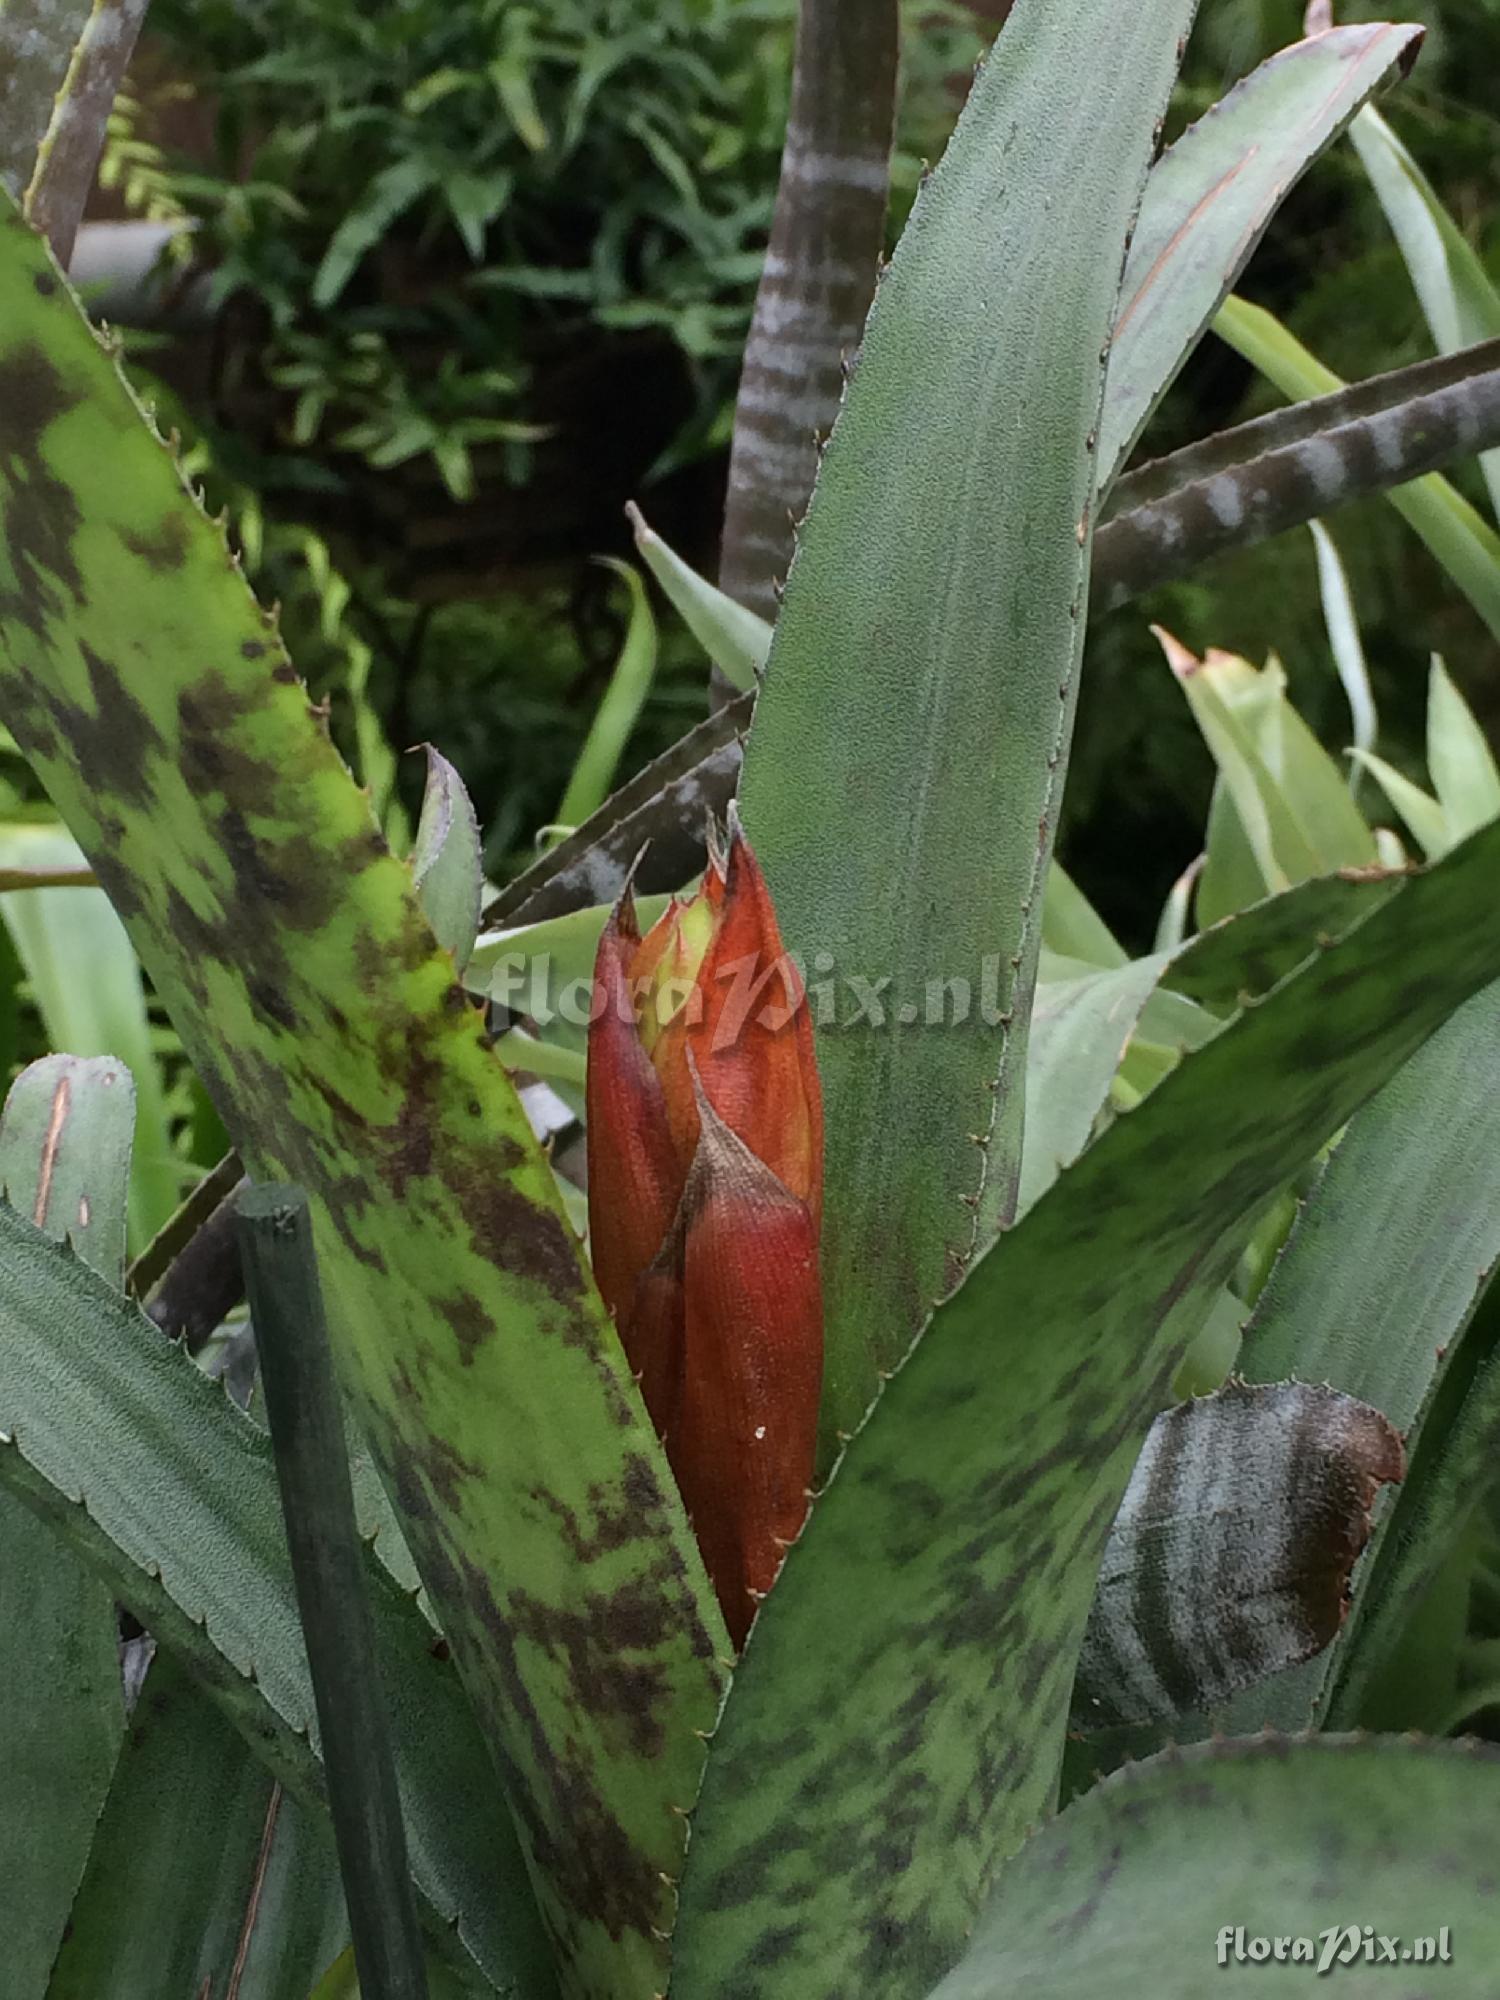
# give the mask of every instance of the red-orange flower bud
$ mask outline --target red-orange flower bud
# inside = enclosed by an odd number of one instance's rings
[[[673,903],[643,940],[628,891],[609,921],[599,947],[588,1065],[589,1213],[595,1273],[668,1454],[736,1646],[804,1518],[813,1467],[822,1366],[822,1311],[818,1261],[822,1168],[822,1115],[811,1023],[800,978],[784,952],[766,884],[738,828],[695,897]]]

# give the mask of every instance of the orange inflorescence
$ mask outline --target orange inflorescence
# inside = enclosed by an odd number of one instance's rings
[[[822,1112],[811,1025],[800,977],[784,952],[767,888],[750,848],[736,828],[725,857],[714,860],[698,895],[673,905],[642,939],[628,891],[600,938],[588,1061],[589,1211],[595,1273],[666,1449],[736,1646],[804,1519],[813,1467],[822,1369],[822,1310],[818,1257],[822,1183]]]

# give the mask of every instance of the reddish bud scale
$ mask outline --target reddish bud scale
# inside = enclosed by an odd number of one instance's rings
[[[822,1367],[822,1312],[818,1262],[822,1166],[821,1100],[805,996],[780,940],[768,891],[750,850],[736,828],[726,857],[712,866],[700,895],[673,905],[641,940],[628,893],[604,930],[596,964],[599,999],[590,1028],[588,1073],[589,1211],[595,1271],[673,1469],[736,1646],[804,1519],[814,1459]]]

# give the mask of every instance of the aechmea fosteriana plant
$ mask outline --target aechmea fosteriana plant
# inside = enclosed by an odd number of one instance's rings
[[[765,879],[736,823],[726,853],[713,855],[700,892],[671,906],[642,938],[628,888],[603,932],[598,952],[588,1060],[589,1216],[595,1273],[678,1481],[736,1645],[804,1520],[813,1469],[822,1368],[822,1308],[818,1261],[823,1147],[821,1098],[804,987],[782,944]]]

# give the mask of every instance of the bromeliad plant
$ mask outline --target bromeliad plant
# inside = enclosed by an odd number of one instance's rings
[[[742,843],[642,939],[623,905],[604,937],[603,985],[648,984],[595,1026],[593,1264],[476,1001],[515,940],[473,944],[476,840],[439,768],[414,870],[391,854],[262,611],[21,216],[0,229],[0,704],[112,899],[252,1175],[306,1188],[348,1418],[362,1561],[431,1988],[539,2000],[964,2000],[1145,1991],[1196,2000],[1235,1941],[1354,1925],[1401,1941],[1450,1932],[1444,1993],[1483,1995],[1499,1939],[1486,1877],[1500,1771],[1473,1749],[1341,1736],[1205,1743],[1122,1771],[1054,1817],[1071,1719],[1193,1730],[1184,1703],[1263,1702],[1287,1723],[1353,1725],[1486,1491],[1496,1426],[1493,1160],[1452,1109],[1496,1056],[1495,827],[1477,829],[1428,869],[1301,864],[1239,915],[1131,964],[1052,861],[1101,496],[1294,175],[1415,45],[1416,31],[1378,24],[1310,36],[1151,164],[1191,1],[1019,0],[882,281],[778,618],[738,790],[775,919]],[[23,1078],[3,1135],[11,1205],[0,1210],[0,1534],[44,1613],[54,1671],[36,1673],[37,1627],[3,1621],[4,1672],[28,1675],[31,1758],[3,1815],[7,1887],[24,1880],[7,1973],[17,1994],[295,1999],[349,1991],[346,1928],[382,1885],[331,1848],[325,1805],[346,1802],[318,1725],[267,1437],[121,1291],[116,1237],[120,1082],[63,1068]],[[1389,386],[1292,414],[1258,471],[1203,446],[1170,508],[1149,474],[1135,535],[1253,489],[1295,508],[1298,466],[1410,468],[1433,443]],[[1174,1380],[1266,1239],[1267,1217],[1343,1133],[1256,1305],[1260,1385],[1170,1410]],[[713,1045],[741,932],[810,978],[803,1010]],[[606,842],[580,829],[516,895],[613,897],[610,854],[656,800],[618,798]],[[824,1319],[814,1504],[740,1645],[740,1623],[800,1516],[818,1284]],[[1483,361],[1442,376],[1451,452],[1490,442]],[[114,1651],[117,1600],[158,1647],[126,1733]],[[1287,834],[1256,783],[1229,795],[1253,855]],[[1397,1299],[1361,1382],[1339,1380],[1339,1340]],[[1411,1187],[1463,1218],[1464,1255],[1440,1258]],[[696,835],[710,787],[689,755],[668,788]],[[1490,531],[1424,489],[1482,574]],[[704,1010],[656,1005],[669,960]],[[819,1272],[816,1100],[825,1137]],[[397,1989],[366,1955],[365,2000]],[[1274,1666],[1313,1684],[1244,1686]]]

